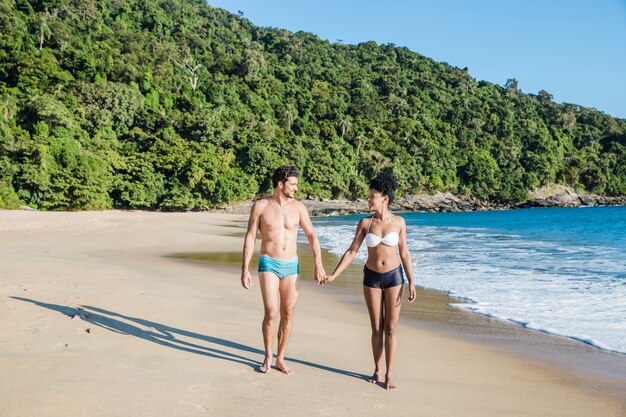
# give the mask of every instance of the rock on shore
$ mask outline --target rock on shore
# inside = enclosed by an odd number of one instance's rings
[[[472,198],[462,198],[446,192],[441,192],[431,195],[426,194],[403,197],[394,202],[391,206],[391,211],[428,212],[455,212],[478,211],[520,208],[551,207],[603,206],[626,205],[626,196],[612,197],[578,193],[572,188],[559,185],[553,185],[540,188],[532,191],[526,201],[516,204],[505,204]],[[363,199],[355,200],[303,199],[302,201],[308,209],[312,216],[343,215],[368,212],[367,201]],[[218,210],[238,214],[248,214],[253,202],[245,202],[238,204],[224,207]]]
[[[530,193],[529,199],[515,206],[517,208],[542,207],[567,207],[590,206],[603,206],[626,205],[626,196],[618,196],[614,197],[580,193],[579,195],[573,188],[558,185],[541,188]]]

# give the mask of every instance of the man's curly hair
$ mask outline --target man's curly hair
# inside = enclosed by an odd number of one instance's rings
[[[275,169],[272,179],[273,187],[276,188],[279,182],[285,183],[289,177],[294,177],[298,178],[300,174],[298,168],[294,166],[281,166]]]
[[[378,191],[384,196],[388,196],[390,205],[393,202],[395,197],[395,191],[397,187],[397,182],[394,176],[389,172],[383,171],[370,181],[369,188]]]

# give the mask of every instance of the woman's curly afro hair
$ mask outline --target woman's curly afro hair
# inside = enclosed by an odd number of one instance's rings
[[[382,196],[387,196],[389,199],[389,204],[393,203],[395,196],[395,191],[397,187],[397,182],[394,176],[389,172],[383,171],[370,181],[369,188],[381,192]]]

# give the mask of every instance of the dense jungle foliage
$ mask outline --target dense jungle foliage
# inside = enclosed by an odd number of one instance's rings
[[[545,90],[536,95],[521,93],[514,78],[502,86],[473,79],[467,72],[394,45],[330,43],[308,33],[256,27],[246,19],[196,0],[0,0],[0,208],[26,204],[39,209],[70,210],[118,208],[173,210],[201,209],[269,193],[271,172],[280,164],[295,164],[302,169],[300,197],[364,197],[369,177],[384,168],[394,171],[404,195],[443,190],[498,202],[515,202],[525,199],[530,188],[556,183],[603,195],[626,195],[626,121],[580,105],[555,103]]]

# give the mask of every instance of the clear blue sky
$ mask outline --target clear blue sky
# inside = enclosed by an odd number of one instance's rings
[[[208,0],[208,4],[236,13],[240,10],[255,25],[310,32],[330,41],[354,44],[371,40],[406,47],[423,55],[462,68],[467,67],[474,78],[502,85],[510,78],[517,79],[522,92],[535,94],[543,89],[552,94],[556,102],[567,102],[595,108],[614,116],[626,119],[626,0],[435,0],[431,1],[415,0],[344,0]]]

